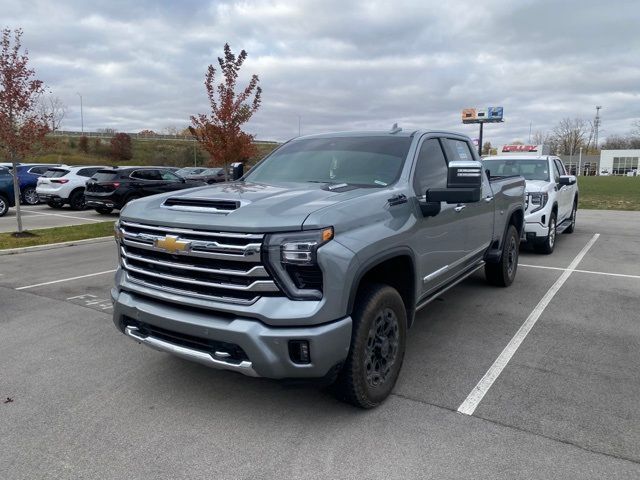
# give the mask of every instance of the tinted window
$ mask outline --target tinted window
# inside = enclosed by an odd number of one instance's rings
[[[446,143],[448,147],[449,161],[475,161],[474,157],[469,148],[469,144],[465,141],[458,140],[454,139],[446,139]]]
[[[248,181],[269,183],[276,182],[296,182],[345,183],[366,186],[385,186],[394,182],[399,176],[412,141],[411,137],[397,136],[367,136],[357,137],[314,138],[291,141],[277,150],[249,173],[246,178]]]
[[[137,170],[132,173],[131,176],[133,178],[150,181],[157,180],[161,180],[160,173],[156,170]]]
[[[42,167],[32,167],[29,171],[29,173],[36,174],[40,175],[47,171],[50,167],[44,167],[40,166]]]
[[[446,160],[439,141],[436,139],[429,139],[424,142],[421,147],[418,156],[414,179],[414,187],[419,196],[423,196],[428,188],[445,188],[447,185],[447,167]]]
[[[117,179],[119,175],[119,172],[107,171],[101,170],[103,171],[97,171],[92,177],[95,181],[100,182],[106,182],[113,181]]]
[[[167,181],[180,181],[180,178],[177,176],[172,172],[167,170],[162,170],[164,171],[160,171],[161,179]]]
[[[65,176],[65,175],[70,172],[68,170],[60,169],[49,169],[45,172],[44,172],[43,176],[49,178],[59,178]]]
[[[95,168],[85,168],[87,169],[82,169],[77,172],[78,177],[79,176],[90,177],[99,169]]]
[[[499,159],[483,160],[484,167],[489,170],[491,176],[504,176],[521,175],[527,180],[538,180],[549,181],[549,168],[547,160],[521,160],[504,158],[506,159]]]

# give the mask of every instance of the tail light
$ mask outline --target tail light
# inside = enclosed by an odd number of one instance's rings
[[[68,183],[70,181],[67,179],[50,179],[51,183],[55,183],[64,184]]]

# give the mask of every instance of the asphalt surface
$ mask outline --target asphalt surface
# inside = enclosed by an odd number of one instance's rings
[[[211,369],[142,347],[124,337],[112,326],[108,296],[116,261],[114,244],[110,242],[0,257],[0,477],[8,479],[55,478],[218,478],[223,479],[336,478],[373,479],[406,478],[577,479],[640,478],[640,327],[640,212],[580,211],[576,233],[560,236],[553,256],[542,256],[523,250],[516,281],[508,290],[487,286],[481,273],[471,277],[420,312],[411,330],[402,374],[390,399],[374,411],[362,411],[336,401],[328,393],[311,386],[295,386]],[[596,234],[601,234],[543,310],[535,324],[470,416],[457,411],[565,270]]]
[[[24,230],[30,230],[73,225],[88,224],[98,222],[102,222],[117,219],[117,212],[112,214],[104,215],[98,213],[94,210],[83,210],[81,211],[73,210],[68,206],[58,209],[54,209],[45,204],[40,204],[33,206],[22,205],[21,207],[23,226]],[[0,233],[7,232],[13,232],[17,230],[16,208],[10,208],[6,215],[0,218]]]

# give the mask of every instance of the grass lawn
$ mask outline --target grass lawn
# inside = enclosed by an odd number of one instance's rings
[[[114,221],[103,222],[81,225],[68,226],[45,229],[40,229],[29,232],[29,236],[18,238],[14,237],[12,233],[0,233],[0,250],[5,249],[25,247],[93,238],[112,236],[114,231]]]
[[[595,176],[590,177],[578,176],[579,194],[579,208],[584,209],[636,210],[640,210],[640,177]]]

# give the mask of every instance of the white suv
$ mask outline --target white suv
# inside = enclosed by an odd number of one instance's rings
[[[567,175],[564,165],[559,157],[550,155],[510,155],[484,157],[483,162],[491,177],[518,175],[525,177],[527,198],[525,214],[525,231],[527,243],[532,243],[535,249],[541,253],[549,254],[553,252],[557,233],[572,233],[575,227],[578,204],[578,189],[576,176]]]
[[[76,167],[63,166],[49,169],[37,180],[36,192],[40,200],[47,203],[51,208],[62,208],[65,204],[69,204],[73,210],[81,210],[85,208],[85,203],[84,194],[86,182],[96,173],[96,171],[106,167],[100,166],[86,166]]]

